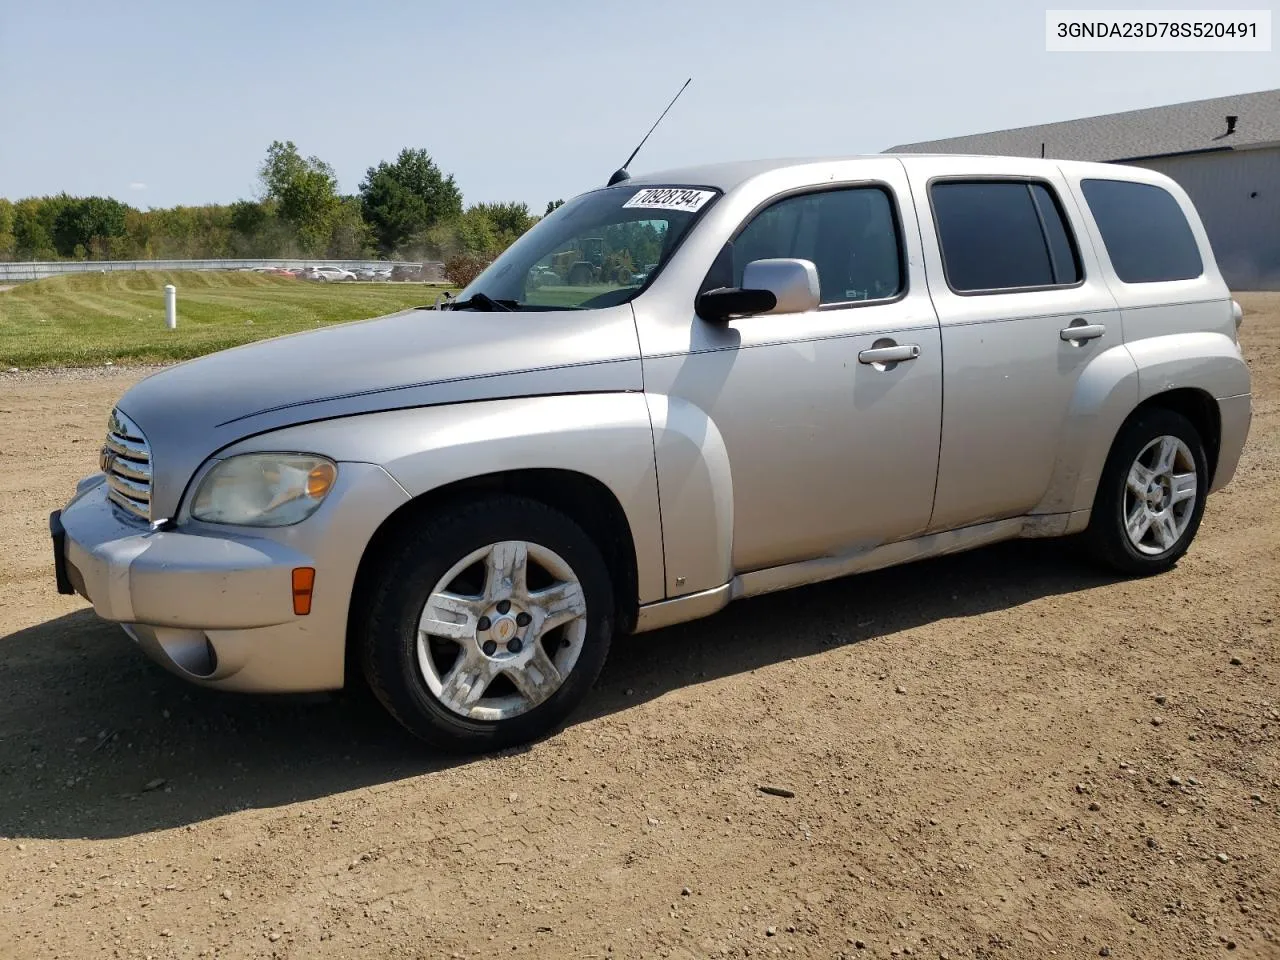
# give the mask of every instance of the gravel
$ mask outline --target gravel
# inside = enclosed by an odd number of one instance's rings
[[[89,367],[55,367],[22,369],[11,367],[0,373],[0,383],[5,381],[40,384],[46,383],[51,385],[64,382],[119,380],[132,382],[167,368],[169,364],[113,364]]]
[[[1274,810],[1280,755],[1280,646],[1280,294],[1251,295],[1242,337],[1255,379],[1254,422],[1235,480],[1210,502],[1192,551],[1167,575],[1133,580],[1097,576],[1065,543],[1033,539],[744,601],[698,623],[615,640],[596,694],[557,734],[521,750],[470,759],[435,755],[358,702],[222,693],[188,685],[146,661],[126,635],[51,585],[47,520],[93,463],[109,408],[140,371],[0,374],[1,475],[0,603],[0,954],[17,957],[284,956],[323,960],[367,954],[406,956],[734,956],[898,956],[1036,958],[1098,955],[1198,958],[1264,954],[1275,945],[1280,878]],[[830,631],[874,617],[876,634],[822,647]],[[1186,793],[1165,784],[1192,771],[1206,783]],[[162,776],[174,791],[139,795],[139,786]],[[778,785],[796,795],[782,803],[755,786]],[[1149,725],[1153,706],[1173,732]]]

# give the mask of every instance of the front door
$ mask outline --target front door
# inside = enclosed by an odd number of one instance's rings
[[[941,414],[942,357],[937,321],[923,281],[914,215],[901,216],[898,198],[907,188],[899,164],[885,161],[886,182],[840,183],[778,197],[748,218],[733,239],[733,283],[738,285],[748,261],[778,257],[806,259],[817,265],[822,306],[804,314],[754,316],[717,324],[700,319],[689,304],[688,351],[671,352],[668,340],[646,351],[645,323],[641,324],[646,391],[676,397],[705,411],[722,437],[732,473],[733,567],[735,574],[854,550],[919,534],[927,527],[933,503]],[[658,449],[659,484],[676,485],[680,478],[664,475],[663,451]]]

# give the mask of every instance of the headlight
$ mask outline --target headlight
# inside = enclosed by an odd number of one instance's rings
[[[326,458],[312,455],[266,453],[234,456],[217,464],[204,477],[192,502],[191,515],[198,520],[215,523],[257,526],[287,526],[304,520],[318,508],[333,486],[337,475],[337,465]]]

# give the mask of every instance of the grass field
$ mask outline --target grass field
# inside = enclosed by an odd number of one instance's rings
[[[433,303],[441,290],[414,284],[370,283],[318,283],[239,272],[121,272],[105,274],[79,274],[22,284],[0,294],[0,367],[83,366],[114,362],[161,362],[185,359],[244,343],[328,324],[374,317],[416,305]],[[169,282],[178,288],[178,328],[171,332],[164,327],[163,286]]]
[[[528,303],[542,306],[575,307],[597,296],[620,289],[618,284],[596,284],[586,286],[554,285],[542,286],[530,292],[527,299]]]

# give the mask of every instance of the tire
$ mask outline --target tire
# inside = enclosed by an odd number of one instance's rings
[[[394,542],[377,570],[356,640],[363,674],[372,692],[397,721],[432,747],[449,752],[478,753],[526,743],[555,730],[589,693],[605,663],[614,627],[614,594],[604,560],[594,542],[571,519],[539,502],[513,495],[468,502],[430,515]],[[518,544],[524,545],[527,590],[520,587]],[[507,570],[511,580],[495,575],[494,568]]]
[[[1175,412],[1157,407],[1139,413],[1122,428],[1112,447],[1101,477],[1084,540],[1094,560],[1126,576],[1145,576],[1168,571],[1185,554],[1201,523],[1208,490],[1209,472],[1203,440],[1190,420]],[[1171,451],[1172,465],[1167,471],[1163,469]],[[1194,485],[1188,498],[1187,474]],[[1148,472],[1134,474],[1132,485],[1130,481],[1136,467]],[[1133,536],[1126,522],[1133,518]]]

